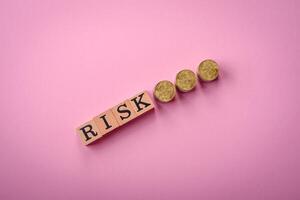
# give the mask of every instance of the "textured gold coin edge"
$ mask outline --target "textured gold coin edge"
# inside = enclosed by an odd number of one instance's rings
[[[202,81],[208,82],[213,81],[217,79],[219,75],[219,66],[217,62],[211,59],[208,59],[204,60],[198,65],[197,74]],[[216,77],[213,79],[205,79],[205,78],[201,76],[200,72],[200,68],[202,63],[206,62],[207,61],[211,61],[215,63],[217,67],[216,68],[218,72]]]
[[[182,92],[187,92],[191,91],[196,87],[197,81],[197,76],[194,71],[193,71],[189,69],[184,69],[180,71],[176,74],[175,85],[178,90]],[[195,82],[193,86],[190,90],[185,90],[179,87],[177,83],[177,78],[178,74],[179,74],[184,71],[189,71],[193,73],[195,78]]]
[[[160,81],[156,84],[154,88],[153,95],[155,98],[156,99],[161,102],[163,103],[167,103],[173,100],[176,95],[176,89],[174,83],[170,82],[172,81],[166,80],[162,80]],[[156,88],[161,82],[168,82],[172,84],[173,90],[174,91],[172,96],[170,100],[166,101],[164,101],[158,98],[155,94]]]

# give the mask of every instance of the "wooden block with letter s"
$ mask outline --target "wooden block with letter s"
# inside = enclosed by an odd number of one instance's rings
[[[117,105],[112,108],[112,112],[114,115],[120,126],[125,124],[137,117],[137,116],[134,111],[130,104],[129,100],[125,100],[125,101]]]

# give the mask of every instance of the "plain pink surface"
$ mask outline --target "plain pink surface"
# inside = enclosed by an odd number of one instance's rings
[[[149,199],[262,200],[300,199],[300,114],[299,73],[300,41],[299,36],[300,2],[288,0],[252,1],[105,1],[0,1],[0,97],[1,121],[0,150],[0,199]],[[195,70],[201,60],[212,57],[220,64],[221,74],[219,81],[203,85],[198,84],[195,91],[177,96],[173,103],[156,105],[156,111],[146,115],[123,127],[104,139],[91,146],[83,146],[75,128],[110,107],[143,90],[152,91],[155,84],[162,79],[174,80],[176,73],[183,68]]]

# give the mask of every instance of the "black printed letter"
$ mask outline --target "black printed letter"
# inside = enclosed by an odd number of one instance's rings
[[[106,129],[108,129],[112,127],[108,122],[106,118],[106,115],[104,115],[99,118],[103,119],[104,122],[106,126]]]
[[[90,133],[94,136],[96,136],[99,134],[97,132],[93,130],[91,125],[87,125],[79,129],[84,133],[84,134],[87,142],[89,140],[93,137],[89,137],[88,133]]]
[[[128,108],[127,110],[127,105],[125,103],[121,105],[117,108],[117,111],[120,113],[127,113],[127,116],[120,116],[121,120],[127,119],[129,116],[130,118],[131,112]],[[126,109],[121,109],[123,107]]]
[[[138,109],[137,112],[141,111],[142,109],[147,107],[151,105],[152,104],[148,103],[142,101],[142,96],[143,98],[144,93],[143,93],[138,96],[130,100],[133,101]],[[139,105],[141,104],[145,106],[143,108]],[[139,97],[139,100],[136,99]]]

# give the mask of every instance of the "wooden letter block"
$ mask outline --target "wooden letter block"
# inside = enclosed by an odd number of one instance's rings
[[[147,92],[145,91],[142,92],[129,99],[130,101],[131,106],[134,110],[137,116],[139,116],[153,109],[154,109],[154,104],[151,99],[151,98]]]
[[[102,137],[104,135],[110,132],[120,126],[127,123],[132,120],[141,115],[149,111],[154,109],[154,104],[149,94],[145,91],[142,92],[127,100],[126,100],[110,109],[98,115],[88,122],[76,129],[77,132],[80,136],[83,143],[87,145]]]
[[[78,134],[79,134],[81,138],[83,143],[86,145],[87,145],[96,140],[102,137],[98,128],[95,122],[95,121],[92,120],[84,124],[78,128],[76,130]]]
[[[108,110],[95,117],[94,117],[93,121],[94,120],[102,136],[113,130],[118,127],[119,127],[119,125],[113,114],[111,109],[109,110]]]
[[[130,101],[128,100],[125,101],[117,105],[112,108],[112,111],[117,121],[120,126],[130,121],[136,117],[136,116],[135,112],[131,106]]]

